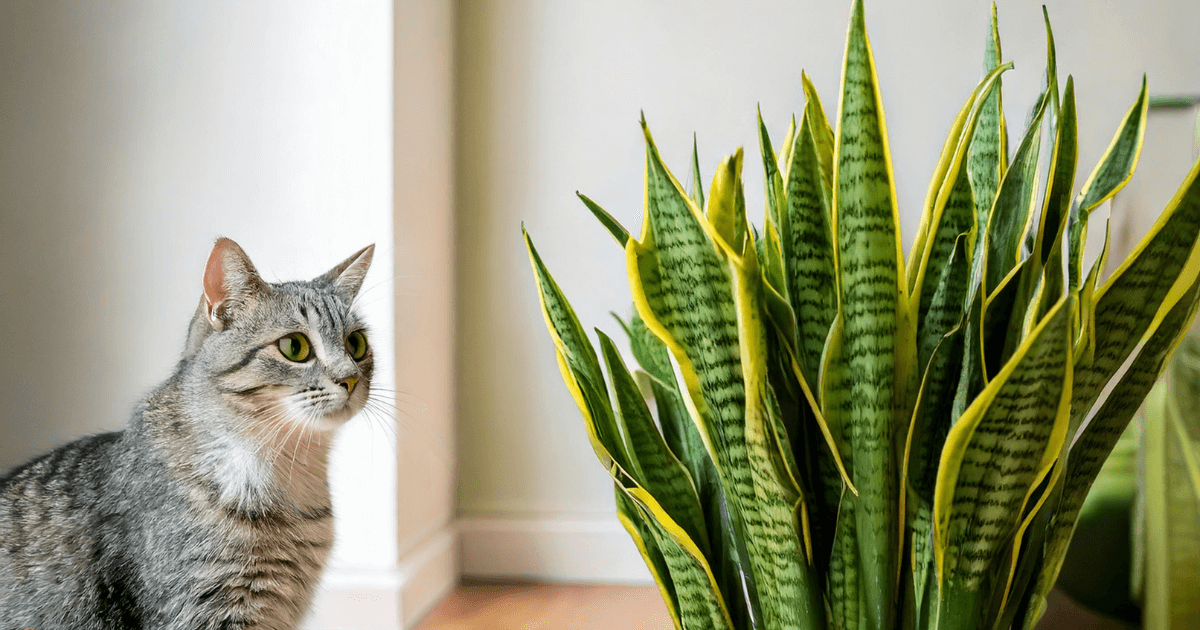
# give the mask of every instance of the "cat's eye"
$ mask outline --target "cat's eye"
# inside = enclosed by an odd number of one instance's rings
[[[280,351],[284,357],[292,361],[299,362],[305,361],[310,357],[311,351],[309,342],[305,335],[301,333],[292,333],[279,339],[277,343]]]
[[[367,343],[366,336],[360,331],[354,331],[348,335],[346,341],[347,349],[354,360],[360,360],[365,356],[367,349]]]

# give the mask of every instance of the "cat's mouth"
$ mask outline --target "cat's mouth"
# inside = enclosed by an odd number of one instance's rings
[[[287,397],[285,401],[291,419],[305,426],[320,430],[332,430],[338,428],[361,410],[366,391],[361,385],[352,393],[341,387],[332,390],[326,389],[304,391]]]

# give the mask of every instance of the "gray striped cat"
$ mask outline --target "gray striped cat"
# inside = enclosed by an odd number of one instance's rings
[[[203,297],[189,328],[183,357],[172,375],[137,406],[125,430],[79,439],[0,476],[0,629],[75,630],[293,629],[298,626],[308,606],[334,537],[325,463],[334,430],[364,407],[368,396],[374,358],[362,322],[352,306],[372,259],[373,245],[363,249],[327,273],[311,281],[273,284],[263,281],[242,249],[230,239],[217,240],[203,276]]]

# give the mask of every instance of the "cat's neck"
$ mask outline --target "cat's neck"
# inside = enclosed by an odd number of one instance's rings
[[[315,430],[279,414],[228,405],[218,396],[201,396],[188,392],[184,378],[174,378],[146,399],[141,413],[148,437],[157,444],[157,450],[195,482],[210,489],[211,498],[225,509],[247,513],[283,511],[307,512],[328,510],[330,502],[327,475],[327,461],[333,438],[332,432]]]

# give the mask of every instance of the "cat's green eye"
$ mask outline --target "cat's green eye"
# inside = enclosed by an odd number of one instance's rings
[[[367,349],[367,343],[366,336],[360,331],[354,331],[348,335],[346,342],[348,351],[354,360],[360,360],[365,356]]]
[[[279,339],[277,343],[280,350],[284,357],[292,361],[301,362],[309,358],[311,353],[309,341],[302,333],[292,333]]]

